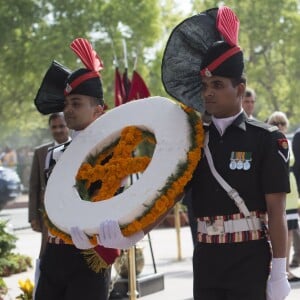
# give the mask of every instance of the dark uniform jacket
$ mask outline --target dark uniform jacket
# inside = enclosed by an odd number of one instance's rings
[[[30,177],[29,184],[29,222],[32,220],[41,220],[42,218],[40,209],[42,209],[45,189],[45,162],[48,150],[50,148],[54,146],[54,142],[48,143],[40,146],[35,149],[32,164]]]
[[[266,211],[265,194],[272,193],[289,192],[289,169],[288,164],[289,154],[285,136],[277,130],[277,126],[272,126],[258,121],[249,119],[242,113],[226,130],[222,137],[213,123],[206,129],[209,131],[209,146],[216,169],[229,185],[236,189],[244,200],[249,210],[253,210]],[[194,211],[196,217],[234,214],[239,212],[237,207],[213,176],[209,168],[207,161],[204,156],[200,162],[193,177],[192,184],[193,205]]]

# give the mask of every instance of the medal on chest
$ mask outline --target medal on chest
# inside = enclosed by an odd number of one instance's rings
[[[238,151],[236,152],[231,152],[229,167],[232,170],[244,170],[246,171],[250,169],[251,168],[252,154],[251,152],[244,152]]]

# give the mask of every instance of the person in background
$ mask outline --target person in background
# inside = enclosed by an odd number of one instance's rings
[[[17,166],[17,173],[18,173],[21,180],[22,186],[22,192],[28,194],[29,188],[29,180],[32,162],[33,154],[31,147],[28,145],[24,146],[23,146],[18,149],[17,150],[18,163]]]
[[[16,170],[18,161],[17,156],[17,154],[15,150],[11,147],[7,145],[6,144],[4,151],[1,155],[1,162],[4,167],[7,167]]]
[[[286,270],[288,274],[288,282],[299,282],[300,278],[294,275],[290,270],[289,264],[290,260],[290,255],[293,237],[293,231],[299,231],[299,225],[298,220],[299,222],[298,207],[298,194],[295,181],[295,176],[290,171],[291,193],[287,194],[286,203],[286,215],[288,230],[287,254]],[[277,126],[282,133],[286,135],[289,125],[289,121],[285,113],[280,111],[276,111],[270,115],[267,122],[271,125]]]
[[[41,245],[40,249],[39,258],[41,258],[45,248],[47,241],[47,229],[44,224],[43,219],[43,206],[45,187],[46,186],[45,179],[45,169],[46,157],[49,149],[51,148],[70,141],[69,132],[63,113],[54,113],[49,116],[48,122],[49,130],[53,139],[53,141],[49,143],[41,145],[36,148],[34,152],[29,181],[29,199],[28,220],[33,230],[42,233]]]
[[[250,88],[247,87],[246,90],[245,94],[242,101],[242,107],[248,118],[253,119],[254,119],[253,115],[255,108],[256,98],[256,94],[254,90]]]
[[[298,129],[297,129],[292,140],[292,148],[294,156],[294,163],[292,169],[296,179],[297,188],[298,192],[298,197],[299,199],[300,191],[300,128]],[[294,252],[290,265],[291,268],[295,268],[300,266],[300,229],[293,231],[293,248]],[[300,214],[300,202],[298,199],[298,214]]]
[[[192,189],[192,202],[193,212],[198,221],[198,242],[194,250],[193,260],[194,300],[283,300],[289,295],[290,287],[286,272],[287,224],[285,216],[285,203],[286,193],[290,193],[288,160],[289,152],[287,140],[277,127],[247,117],[242,108],[242,102],[246,89],[243,52],[238,44],[239,20],[230,8],[223,6],[205,11],[184,20],[172,31],[163,56],[162,71],[162,79],[167,92],[181,102],[203,112],[204,108],[212,117],[212,122],[205,129],[204,153],[186,189]]]
[[[48,236],[48,230],[44,222],[43,213],[44,215],[44,197],[46,182],[46,176],[45,172],[46,166],[46,159],[49,149],[70,141],[69,130],[66,124],[63,113],[52,113],[48,119],[48,124],[53,140],[54,141],[40,146],[35,149],[32,162],[29,180],[29,199],[28,220],[33,230],[41,233],[41,243],[39,256],[36,260],[34,279],[34,295],[40,272],[39,268],[41,257],[42,257],[46,247]]]
[[[296,230],[293,230],[293,255],[290,264],[290,268],[298,268],[300,265],[300,228]],[[298,201],[298,214],[300,217],[300,204]]]

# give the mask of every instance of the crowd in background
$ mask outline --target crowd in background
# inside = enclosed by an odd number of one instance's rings
[[[7,145],[0,149],[0,165],[5,167],[10,168],[16,171],[20,178],[22,185],[23,192],[27,192],[29,187],[29,178],[31,167],[33,155],[34,147],[29,146],[25,146],[15,149],[8,145]]]

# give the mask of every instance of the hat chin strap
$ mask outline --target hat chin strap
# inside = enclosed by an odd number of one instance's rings
[[[70,94],[72,90],[73,90],[82,83],[87,80],[93,78],[100,77],[99,73],[96,71],[92,71],[88,73],[86,73],[78,77],[73,81],[71,83],[67,83],[67,84],[64,91],[64,95],[66,96]]]
[[[232,56],[241,51],[241,48],[238,46],[233,46],[235,47],[231,48],[224,53],[207,66],[200,71],[201,76],[206,77],[210,77],[212,76],[212,72],[225,61]]]

